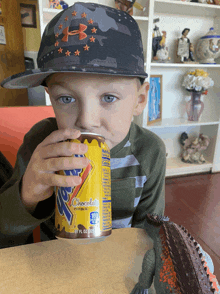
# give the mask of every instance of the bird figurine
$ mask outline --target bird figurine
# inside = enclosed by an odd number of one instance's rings
[[[202,151],[206,150],[208,148],[210,141],[209,137],[202,134],[199,134],[199,137],[195,139],[195,138],[190,140],[186,132],[183,132],[180,137],[180,143],[183,147],[183,151],[181,155],[181,158],[183,162],[187,163],[198,164],[202,164],[206,162],[206,161],[202,153]]]

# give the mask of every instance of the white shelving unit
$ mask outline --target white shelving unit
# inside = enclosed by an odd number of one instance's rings
[[[214,5],[189,2],[166,0],[136,0],[147,9],[143,12],[134,8],[134,17],[138,23],[141,31],[144,50],[145,64],[145,70],[150,75],[163,75],[163,99],[162,122],[147,126],[148,104],[140,117],[134,117],[134,121],[141,126],[150,130],[155,133],[164,141],[168,154],[166,176],[172,176],[197,173],[202,172],[220,172],[220,92],[219,88],[220,60],[215,65],[193,64],[185,64],[175,63],[176,45],[176,41],[181,35],[183,28],[190,28],[190,32],[188,36],[191,42],[195,45],[199,38],[207,33],[210,27],[214,27],[216,31],[220,34],[220,6]],[[199,122],[188,122],[184,105],[189,98],[189,94],[181,86],[184,73],[197,68],[201,68],[207,71],[215,83],[214,87],[209,89],[207,96],[202,97],[205,107]],[[182,132],[186,132],[190,136],[197,136],[202,133],[210,137],[211,141],[209,147],[204,153],[207,163],[200,165],[183,163],[180,158],[182,147],[179,142],[179,138]],[[157,24],[161,30],[167,31],[166,45],[169,51],[169,55],[171,59],[169,63],[152,63],[152,35],[154,26],[153,19],[158,18],[161,20]],[[49,0],[38,0],[39,4],[41,33],[42,34],[47,23],[61,10],[49,9]],[[87,2],[95,2],[115,8],[114,0],[92,0]],[[74,0],[65,0],[70,5],[74,4]],[[46,100],[48,105],[51,103],[46,95]]]

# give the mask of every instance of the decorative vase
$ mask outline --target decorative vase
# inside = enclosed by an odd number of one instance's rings
[[[198,121],[204,108],[204,104],[201,100],[201,98],[202,92],[191,91],[191,100],[188,101],[186,107],[187,114],[188,116],[188,120],[191,121]]]
[[[220,35],[215,33],[215,31],[213,27],[211,27],[208,33],[204,36],[199,39],[196,46],[195,51],[196,55],[199,60],[200,63],[205,64],[215,64],[215,59],[219,57],[220,55]]]

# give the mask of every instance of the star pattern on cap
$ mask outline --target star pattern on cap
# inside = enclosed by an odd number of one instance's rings
[[[89,51],[89,47],[90,48],[87,44],[83,47],[84,49],[84,51]]]
[[[63,49],[60,47],[58,50],[59,55],[61,52],[62,54]]]
[[[70,56],[71,53],[68,49],[65,53],[66,56]]]
[[[80,55],[80,51],[78,49],[74,52],[75,56],[79,56]]]
[[[90,39],[89,37],[90,41],[91,42],[95,42],[95,38],[92,36]]]
[[[92,33],[92,34],[96,34],[98,29],[94,27],[93,23],[95,22],[92,18],[88,19],[87,20],[88,25],[79,22],[78,29],[70,30],[71,24],[67,27],[65,23],[69,20],[69,16],[63,16],[65,17],[62,22],[58,25],[59,30],[63,29],[62,32],[58,32],[54,35],[57,39],[60,35],[61,36],[61,40],[55,42],[54,46],[56,47],[60,45],[62,46],[58,49],[58,53],[61,54],[63,53],[65,54],[66,57],[73,55],[78,56],[80,56],[81,51],[79,47],[72,53],[67,49],[64,53],[63,50],[62,45],[59,43],[66,42],[64,43],[68,44],[70,38],[75,35],[78,36],[78,40],[83,40],[87,38],[88,37],[87,33],[88,34],[87,30],[89,29]],[[87,40],[91,43],[95,43],[95,39],[93,35]],[[83,46],[83,51],[89,51],[90,47],[87,44]],[[74,17],[76,16],[78,12],[74,10],[71,14],[73,18]],[[85,18],[86,20],[87,15],[84,11],[81,15],[81,18]],[[93,27],[88,27],[89,25],[93,25],[93,26]]]
[[[93,24],[94,21],[91,19],[89,20],[88,21],[89,24]]]
[[[96,33],[97,30],[94,26],[91,30],[92,33]]]

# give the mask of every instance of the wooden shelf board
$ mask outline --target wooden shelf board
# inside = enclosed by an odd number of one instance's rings
[[[197,7],[198,9],[198,6],[201,7],[208,9],[220,9],[220,6],[219,5],[209,4],[204,4],[197,2],[189,2],[178,0],[180,1],[171,0],[173,1],[167,0],[155,0],[155,2],[166,3],[177,5],[179,5],[188,6],[190,10],[190,7]]]
[[[166,177],[171,176],[180,175],[197,173],[204,172],[209,172],[211,169],[213,165],[213,163],[209,161],[203,164],[194,164],[186,163],[182,162],[180,158],[167,158],[166,175]]]
[[[52,13],[53,14],[57,14],[63,10],[64,9],[59,9],[47,8],[43,8],[43,12]]]
[[[188,63],[190,64],[184,63],[157,63],[151,62],[151,66],[154,67],[167,67],[182,68],[186,68],[190,67],[195,68],[195,67],[202,68],[220,68],[220,64],[194,64]]]
[[[133,17],[137,22],[137,20],[142,21],[148,21],[149,19],[149,17],[141,16],[137,16],[133,15]]]
[[[173,1],[167,0],[155,0],[155,14],[159,14],[180,15],[184,15],[194,17],[206,17],[206,16],[210,17],[214,17],[219,14],[220,10],[220,6],[218,5],[204,4],[196,2]]]
[[[189,127],[190,126],[211,125],[215,125],[220,123],[220,121],[188,121],[187,119],[181,118],[171,118],[169,119],[164,119],[160,122],[157,122],[151,125],[147,125],[147,128],[159,128],[172,127],[185,126]]]

